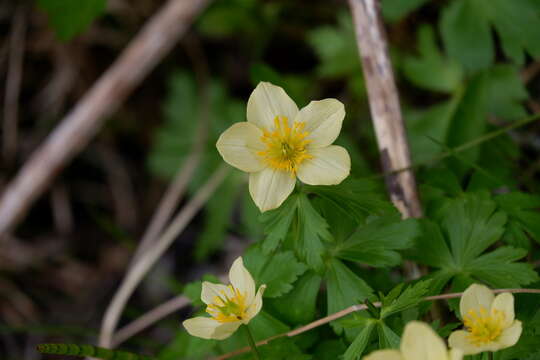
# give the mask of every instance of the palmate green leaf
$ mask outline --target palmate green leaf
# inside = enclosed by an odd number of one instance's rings
[[[509,223],[503,238],[506,242],[514,246],[522,247],[528,249],[530,246],[529,236],[540,243],[540,211],[540,196],[518,192],[513,192],[496,196],[495,200],[501,209],[507,214]]]
[[[418,56],[408,56],[403,59],[403,70],[405,75],[414,85],[428,90],[451,93],[460,86],[463,79],[463,73],[462,68],[458,62],[452,59],[445,58],[436,45],[435,35],[431,26],[427,25],[422,25],[418,31]]]
[[[517,287],[525,285],[537,280],[538,276],[529,264],[515,262],[526,255],[526,250],[507,247],[501,247],[491,252],[484,253],[488,248],[501,238],[505,230],[506,216],[503,212],[497,210],[497,205],[489,196],[488,192],[480,192],[467,194],[455,199],[444,200],[438,209],[436,217],[440,223],[432,222],[428,220],[422,221],[423,233],[417,240],[416,248],[410,256],[418,262],[440,269],[429,276],[432,280],[432,286],[441,289],[450,279],[458,277],[466,278],[469,283],[475,281],[484,282],[493,287]],[[457,290],[467,285],[463,283]]]
[[[488,70],[487,75],[488,107],[488,111],[492,114],[502,119],[509,120],[517,120],[527,116],[527,112],[523,103],[528,98],[528,94],[525,86],[522,80],[517,67],[510,65],[496,65]]]
[[[343,355],[343,360],[352,360],[359,359],[363,355],[366,348],[369,343],[373,331],[377,324],[376,320],[369,319],[365,323],[359,333]]]
[[[203,360],[212,355],[217,355],[214,349],[217,343],[217,340],[207,340],[189,335],[184,329],[180,329],[175,336],[161,351],[158,356],[158,360],[176,360],[185,358],[193,360]]]
[[[327,340],[322,342],[317,345],[313,352],[314,358],[318,360],[334,360],[339,359],[339,357],[345,352],[346,348],[342,340]]]
[[[264,253],[259,246],[253,246],[243,256],[246,268],[248,269],[258,286],[265,284],[268,286],[263,296],[271,298],[278,297],[289,292],[293,288],[292,284],[296,281],[298,277],[307,270],[307,266],[297,260],[292,251],[277,252],[269,256]]]
[[[320,289],[322,278],[313,271],[307,271],[294,282],[292,290],[279,298],[266,300],[266,305],[271,307],[275,313],[283,319],[286,319],[287,323],[294,324],[304,324],[312,321],[315,317],[317,310],[316,306],[317,302],[317,296]]]
[[[457,0],[450,3],[443,11],[440,21],[440,26],[445,46],[450,56],[458,60],[468,69],[473,71],[488,68],[494,61],[494,44],[491,29],[495,30],[500,39],[503,52],[517,64],[523,64],[526,52],[537,58],[540,54],[540,12],[535,1],[527,0]]]
[[[419,235],[419,227],[416,219],[412,219],[402,220],[392,216],[374,220],[363,226],[360,226],[348,239],[336,245],[332,252],[334,256],[342,259],[359,262],[376,267],[395,266],[401,262],[401,255],[396,251],[409,248],[414,244],[413,239]]]
[[[75,1],[71,0],[38,0],[37,5],[48,14],[49,20],[57,35],[60,39],[65,41],[69,40],[87,28],[91,22],[104,12],[106,4],[106,0],[79,0]]]
[[[298,200],[299,195],[293,192],[279,208],[269,211],[263,213],[260,217],[261,222],[264,224],[264,232],[266,236],[262,245],[262,250],[268,254],[275,250],[283,241],[287,235],[293,221],[296,217],[297,212]]]
[[[327,313],[331,314],[363,301],[372,293],[372,290],[366,282],[359,277],[338,259],[330,259],[326,276],[327,280]],[[342,332],[343,326],[337,322],[333,322],[332,325],[335,331],[339,334]]]
[[[311,355],[304,354],[299,347],[295,344],[293,340],[289,338],[281,338],[271,341],[270,343],[259,348],[259,350],[262,360],[308,360],[313,359]]]
[[[379,339],[379,349],[385,349],[389,348],[392,349],[398,349],[400,344],[400,337],[388,326],[383,322],[377,322],[377,331]]]

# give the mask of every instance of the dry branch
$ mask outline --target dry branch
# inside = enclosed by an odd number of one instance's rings
[[[395,170],[409,168],[411,164],[408,144],[400,108],[399,99],[391,64],[389,58],[385,33],[380,18],[378,0],[349,0],[355,26],[357,42],[367,89],[372,118],[374,125],[384,173],[388,190],[392,201],[404,217],[420,217],[422,212],[417,192],[415,179],[412,171],[395,172]]]
[[[210,0],[169,0],[149,21],[123,52],[113,65],[107,70],[47,139],[34,153],[19,172],[15,179],[6,187],[0,202],[0,238],[10,231],[24,215],[33,202],[45,189],[54,177],[80,150],[84,148],[101,127],[106,118],[111,115],[142,80],[169,51],[183,34],[196,16],[207,4]]]

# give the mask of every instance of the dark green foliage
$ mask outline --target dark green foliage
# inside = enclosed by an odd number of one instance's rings
[[[47,354],[68,355],[73,356],[84,357],[88,356],[106,360],[152,360],[153,358],[148,356],[140,355],[124,351],[107,349],[90,345],[66,344],[38,344],[37,349],[40,353]]]

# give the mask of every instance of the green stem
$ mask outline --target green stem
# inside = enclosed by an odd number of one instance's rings
[[[253,355],[256,360],[261,360],[260,354],[259,353],[253,337],[251,332],[247,324],[243,326],[245,329],[246,336],[250,347],[251,347]]]

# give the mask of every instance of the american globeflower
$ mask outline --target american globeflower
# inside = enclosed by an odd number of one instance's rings
[[[515,319],[514,308],[514,296],[510,293],[502,293],[496,296],[489,288],[483,285],[473,284],[466,289],[460,300],[460,312],[465,326],[465,330],[454,331],[449,338],[449,345],[454,348],[458,348],[462,350],[465,355],[471,355],[486,351],[495,351],[515,345],[521,335],[522,329],[522,325],[520,321]]]
[[[378,350],[363,358],[363,360],[462,360],[462,350],[456,349],[448,350],[444,342],[435,332],[430,326],[422,322],[416,321],[411,321],[406,326],[400,344],[400,350]]]
[[[247,121],[234,124],[221,135],[216,144],[218,151],[226,162],[239,169],[249,173],[249,191],[255,203],[262,212],[279,207],[294,189],[297,178],[304,183],[311,185],[337,185],[348,176],[350,171],[350,158],[348,153],[343,147],[332,145],[340,133],[345,113],[343,104],[334,98],[311,102],[300,111],[295,103],[282,88],[267,82],[260,82],[250,96],[247,106]]]
[[[258,314],[262,307],[262,295],[267,285],[261,285],[255,294],[255,283],[251,275],[244,266],[242,258],[238,257],[234,262],[230,269],[229,274],[230,285],[214,284],[206,281],[202,283],[201,300],[207,305],[206,311],[211,317],[195,317],[184,321],[183,326],[191,335],[206,339],[214,339],[221,340],[227,338],[231,335],[242,325],[246,325]]]

